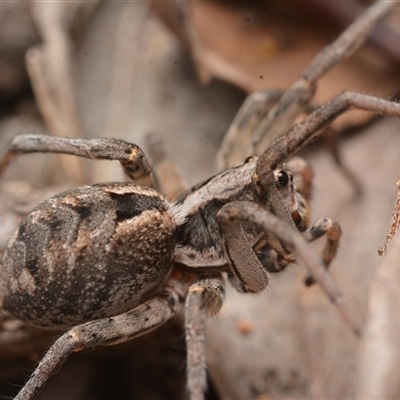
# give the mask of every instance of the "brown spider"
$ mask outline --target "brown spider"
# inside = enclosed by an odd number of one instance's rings
[[[400,105],[374,97],[350,92],[345,92],[316,109],[301,123],[275,139],[260,156],[248,157],[244,163],[227,169],[181,195],[176,202],[170,203],[155,190],[138,183],[107,183],[73,189],[45,201],[27,216],[11,237],[0,268],[0,305],[25,322],[39,327],[70,329],[54,343],[16,399],[32,399],[40,393],[51,375],[57,372],[71,353],[89,347],[120,343],[154,330],[184,310],[186,332],[188,388],[192,400],[203,399],[206,386],[206,364],[204,346],[204,316],[218,314],[224,299],[224,275],[239,291],[257,293],[265,289],[269,280],[267,271],[280,271],[297,258],[308,267],[312,276],[322,287],[356,334],[361,330],[349,313],[341,294],[325,269],[335,254],[340,231],[336,222],[327,217],[308,228],[307,194],[301,186],[299,162],[286,160],[302,149],[334,119],[351,107],[388,115],[400,116]],[[69,154],[96,159],[119,160],[128,178],[151,184],[151,170],[142,150],[136,145],[117,139],[82,139],[60,138],[37,134],[21,133],[14,138],[0,161],[0,173],[18,153],[49,152]],[[311,98],[316,80],[328,69],[355,50],[369,32],[393,7],[390,3],[380,2],[373,6],[315,59],[296,83],[278,102],[266,121],[278,122],[282,111],[288,120]],[[327,242],[322,260],[307,243],[326,233]],[[156,183],[159,170],[155,165]]]

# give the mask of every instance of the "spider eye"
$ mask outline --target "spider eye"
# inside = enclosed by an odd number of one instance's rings
[[[277,175],[277,185],[280,187],[286,187],[289,182],[289,177],[288,173],[283,170],[281,170]]]

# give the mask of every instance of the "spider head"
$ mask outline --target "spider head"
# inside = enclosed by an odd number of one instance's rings
[[[307,202],[305,198],[299,189],[303,186],[299,184],[300,175],[295,169],[292,173],[291,166],[291,162],[268,173],[265,173],[265,170],[261,170],[261,174],[256,170],[253,177],[253,181],[255,185],[255,193],[256,201],[263,205],[273,213],[293,222],[300,231],[307,229],[309,222],[309,210]]]

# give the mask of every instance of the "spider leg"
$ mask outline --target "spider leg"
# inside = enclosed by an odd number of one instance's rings
[[[265,91],[260,91],[249,94],[237,113],[224,137],[216,157],[216,167],[219,172],[240,163],[249,156],[255,154],[253,147],[253,134],[259,124],[266,116],[273,106],[279,99],[282,95],[284,91],[276,90],[269,90]]]
[[[217,156],[217,170],[222,170],[242,162],[246,157],[256,154],[260,154],[277,137],[290,129],[295,119],[302,111],[306,110],[314,94],[317,82],[320,78],[344,59],[348,58],[361,46],[372,31],[395,7],[395,2],[377,1],[358,18],[331,44],[318,53],[302,73],[300,77],[283,96],[279,96],[280,92],[256,92],[249,95],[235,117],[222,144]]]
[[[218,213],[218,217],[227,221],[251,223],[267,233],[272,234],[288,246],[308,269],[310,273],[319,284],[331,301],[337,308],[342,317],[356,335],[360,335],[361,329],[359,325],[355,320],[350,311],[339,288],[328,273],[322,261],[300,232],[292,228],[290,224],[274,215],[255,203],[249,202],[241,201],[239,202],[232,202],[223,206]]]
[[[280,99],[258,126],[253,137],[253,154],[267,147],[272,140],[289,129],[294,119],[304,108],[314,95],[317,81],[330,70],[343,60],[351,56],[364,42],[373,29],[395,8],[395,2],[390,2],[382,0],[374,3],[358,18],[330,45],[324,48],[311,62],[302,73],[300,77],[284,95]]]
[[[118,160],[121,164],[125,173],[130,179],[151,185],[151,169],[143,152],[137,145],[118,139],[104,138],[86,139],[58,137],[41,134],[29,133],[20,133],[14,137],[5,151],[0,157],[0,174],[18,154],[23,154],[39,152],[43,153],[47,152],[56,153],[69,154],[91,159]]]
[[[98,346],[111,345],[124,342],[145,334],[155,329],[165,323],[176,315],[181,309],[182,303],[179,288],[175,292],[172,286],[169,290],[167,286],[166,292],[140,305],[134,309],[126,313],[111,318],[107,318],[89,322],[75,327],[71,329],[60,337],[48,351],[41,361],[31,377],[17,396],[15,400],[30,400],[36,398],[45,387],[50,377],[58,372],[71,353],[75,351],[79,351],[86,348]]]
[[[362,195],[363,190],[362,185],[360,181],[354,173],[343,163],[340,151],[338,139],[339,133],[335,128],[331,126],[326,126],[321,134],[321,136],[327,146],[329,151],[332,156],[338,170],[342,173],[344,177],[351,185],[354,189],[355,197],[358,198]],[[306,113],[309,114],[313,112],[318,106],[315,104],[309,103],[305,108]],[[309,197],[305,196],[308,201]],[[287,164],[288,164],[292,161],[290,160]],[[292,170],[292,167],[289,168]]]
[[[303,233],[305,239],[309,242],[313,241],[319,238],[324,235],[326,235],[326,242],[324,248],[322,252],[322,260],[327,270],[337,251],[339,240],[341,235],[341,231],[339,223],[335,221],[328,217],[326,217],[316,222],[313,226]],[[308,287],[315,283],[315,279],[310,275],[305,279],[305,283]]]
[[[220,275],[204,279],[192,285],[189,290],[185,306],[185,321],[187,352],[187,384],[191,400],[203,400],[207,386],[206,369],[205,340],[205,320],[206,316],[213,316],[217,314],[222,306],[224,299],[224,286]]]
[[[400,104],[372,96],[346,91],[330,100],[319,107],[300,123],[291,129],[287,134],[279,136],[266,150],[260,157],[256,168],[255,179],[260,186],[267,186],[271,181],[271,176],[274,170],[287,159],[302,149],[312,141],[318,135],[321,130],[335,119],[346,111],[353,108],[373,112],[384,115],[400,117]]]
[[[147,152],[152,162],[152,169],[154,180],[156,190],[161,193],[164,194],[169,201],[174,201],[186,190],[188,186],[181,171],[171,158],[165,142],[156,134],[149,134],[145,136]]]
[[[325,235],[326,239],[325,245],[322,252],[322,260],[327,270],[336,254],[341,234],[340,224],[328,217],[326,217],[316,222],[312,227],[303,232],[303,235],[308,242],[316,240]],[[275,248],[274,243],[270,240],[275,236],[269,236],[252,247],[261,263],[268,272],[275,273],[283,271],[289,264],[295,262],[296,258],[293,254],[286,252],[282,252],[280,248]],[[312,285],[317,281],[310,275],[305,278],[305,283],[308,287]],[[278,243],[280,242],[276,239]]]

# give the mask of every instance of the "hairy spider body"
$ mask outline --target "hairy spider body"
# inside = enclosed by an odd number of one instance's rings
[[[243,164],[219,174],[194,188],[173,206],[154,190],[137,183],[107,183],[73,189],[47,200],[28,215],[17,229],[9,242],[1,268],[1,301],[3,307],[25,322],[45,328],[68,328],[88,321],[117,315],[129,310],[149,299],[169,275],[173,262],[189,267],[228,269],[229,261],[216,217],[218,211],[227,202],[243,200],[257,202],[254,183],[251,177],[254,173],[257,157],[251,157]],[[282,198],[288,210],[297,211],[296,196],[301,196],[293,189],[292,176],[289,171],[277,170],[275,188],[282,193]],[[250,225],[244,227],[251,246],[263,236],[261,232]],[[270,203],[269,199],[264,199],[264,206]],[[262,247],[269,247],[267,240]]]
[[[174,207],[155,191],[139,184],[131,183],[108,183],[74,189],[47,200],[27,216],[15,232],[7,248],[1,269],[1,288],[3,307],[25,322],[47,328],[67,328],[81,323],[122,313],[147,300],[167,277],[172,265],[177,224],[182,222]]]

